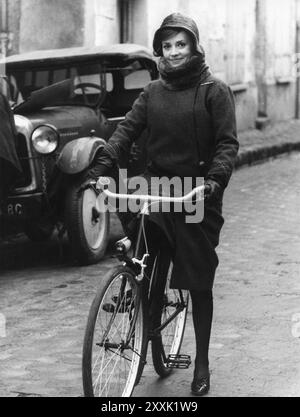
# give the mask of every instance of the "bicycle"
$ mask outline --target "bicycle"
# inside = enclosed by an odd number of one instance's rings
[[[151,339],[153,366],[158,375],[162,377],[168,376],[174,368],[187,368],[191,362],[191,357],[180,353],[186,322],[189,299],[188,290],[170,290],[170,279],[172,268],[172,260],[163,247],[158,251],[154,259],[149,256],[145,228],[145,220],[148,215],[151,202],[183,202],[195,197],[203,199],[203,186],[195,188],[184,197],[168,197],[162,196],[119,194],[113,193],[106,188],[102,190],[106,197],[141,200],[144,204],[138,218],[138,231],[134,253],[130,254],[131,241],[126,237],[116,243],[117,255],[122,264],[115,267],[103,277],[90,309],[83,344],[82,372],[84,395],[104,397],[130,397],[141,377],[146,360],[149,342]],[[99,178],[101,185],[105,179]]]

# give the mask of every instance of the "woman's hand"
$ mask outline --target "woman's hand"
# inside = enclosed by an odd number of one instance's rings
[[[93,167],[88,169],[83,177],[83,180],[81,185],[79,189],[79,193],[89,188],[91,182],[93,181],[97,181],[99,177],[104,176],[106,176],[109,171],[109,169],[106,165],[98,164],[93,166]]]
[[[87,178],[98,180],[97,179],[102,176],[106,176],[109,171],[109,167],[103,164],[99,163],[98,163],[88,170],[87,174]]]
[[[209,179],[205,181],[204,186],[205,186],[204,191],[204,196],[205,200],[214,200],[218,198],[221,194],[221,187],[216,181]]]

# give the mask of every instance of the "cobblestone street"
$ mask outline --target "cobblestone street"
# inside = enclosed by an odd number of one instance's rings
[[[218,249],[220,264],[215,282],[214,299],[214,319],[212,332],[210,356],[211,374],[211,397],[226,396],[300,396],[300,273],[300,187],[298,179],[300,175],[300,153],[293,153],[250,167],[243,168],[235,172],[225,196],[224,205],[225,224]],[[108,255],[100,264],[87,267],[79,267],[71,262],[65,248],[64,258],[61,258],[56,238],[44,245],[35,245],[20,237],[0,245],[2,270],[0,277],[0,318],[6,317],[6,338],[3,329],[0,335],[0,396],[82,396],[81,371],[81,355],[83,335],[89,308],[99,279],[116,261]],[[173,397],[189,397],[193,369],[175,371],[167,380],[158,380],[149,359],[139,385],[135,391],[134,396]],[[194,339],[191,318],[189,314],[182,352],[194,356]],[[112,241],[120,234],[119,224],[115,222],[112,232]]]

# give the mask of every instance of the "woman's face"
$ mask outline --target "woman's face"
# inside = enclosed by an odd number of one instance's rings
[[[193,47],[192,42],[189,36],[185,31],[181,31],[181,32],[162,41],[162,46],[163,56],[171,63],[172,67],[176,67],[181,65],[185,63],[192,55],[192,51]]]

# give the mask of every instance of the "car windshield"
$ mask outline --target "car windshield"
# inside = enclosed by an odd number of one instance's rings
[[[135,91],[143,88],[152,78],[151,69],[146,67],[143,61],[136,59],[131,61],[114,64],[109,62],[101,63],[86,63],[80,62],[76,64],[63,66],[62,64],[51,67],[47,67],[13,68],[13,66],[7,68],[7,74],[11,88],[11,95],[16,105],[23,107],[23,102],[34,103],[34,107],[42,107],[60,105],[84,105],[95,107],[102,105],[108,95],[113,94],[121,89]]]
[[[13,96],[17,104],[30,98],[32,94],[40,90],[47,88],[48,92],[50,86],[55,86],[60,84],[64,81],[69,80],[70,86],[70,94],[67,96],[57,97],[57,104],[64,104],[61,102],[65,100],[65,104],[84,104],[92,106],[97,105],[102,93],[106,87],[105,74],[100,65],[83,65],[81,64],[76,66],[45,68],[35,68],[8,70],[8,76]],[[51,96],[51,105],[55,104]]]

